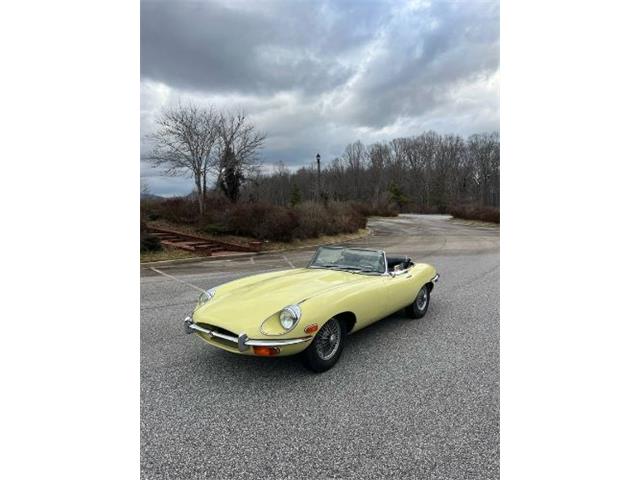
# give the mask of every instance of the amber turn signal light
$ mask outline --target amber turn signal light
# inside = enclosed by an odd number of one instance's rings
[[[318,329],[318,325],[316,324],[312,324],[305,327],[304,332],[308,334],[310,334],[316,332]]]
[[[254,353],[259,356],[271,356],[276,355],[280,352],[279,348],[275,347],[259,346],[254,346],[253,349]]]

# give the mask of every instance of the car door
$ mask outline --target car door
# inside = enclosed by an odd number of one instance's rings
[[[386,296],[388,300],[388,305],[390,310],[388,314],[395,312],[407,306],[412,303],[416,295],[415,286],[415,282],[413,278],[413,267],[399,272],[392,272],[385,278]]]
[[[356,313],[357,319],[357,329],[362,328],[389,315],[390,311],[387,284],[388,279],[386,275],[372,275],[367,277],[364,281],[357,286],[357,290],[350,295],[348,301],[348,309]]]

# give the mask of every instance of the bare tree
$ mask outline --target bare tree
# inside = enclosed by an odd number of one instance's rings
[[[141,179],[140,184],[140,190],[141,196],[151,195],[151,190],[149,184],[145,181]]]
[[[373,198],[376,202],[380,200],[381,191],[384,178],[384,167],[389,163],[390,151],[388,144],[376,143],[368,148],[369,165]]]
[[[498,132],[492,134],[472,135],[468,142],[471,159],[474,163],[479,191],[479,195],[483,204],[495,206],[499,204],[499,164],[500,144]]]
[[[214,155],[214,149],[220,138],[220,117],[212,107],[200,107],[192,104],[180,105],[164,109],[156,121],[157,130],[149,136],[153,144],[153,149],[148,158],[153,161],[155,167],[164,168],[167,175],[187,175],[193,177],[195,183],[200,215],[204,215],[205,211],[207,187],[207,176],[213,169],[216,159]]]
[[[217,170],[218,174],[217,183],[225,195],[234,203],[238,200],[241,187],[249,176],[255,173],[259,166],[257,153],[263,147],[266,134],[256,131],[255,126],[248,122],[246,115],[241,112],[234,114],[226,114],[219,117],[219,125],[220,141],[217,147]]]
[[[360,199],[361,190],[360,187],[362,171],[364,165],[366,152],[366,148],[359,140],[347,145],[343,157],[347,166],[347,173],[353,180],[352,189],[353,187],[353,195],[355,199]]]

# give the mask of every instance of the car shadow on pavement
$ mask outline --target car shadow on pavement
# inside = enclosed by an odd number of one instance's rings
[[[305,368],[300,355],[281,357],[260,357],[239,355],[203,344],[203,349],[195,353],[191,365],[192,373],[210,376],[212,380],[218,380],[222,377],[232,376],[235,382],[240,382],[244,379],[254,382],[262,380],[271,385],[280,378],[290,381],[291,377],[309,376],[314,377],[318,375]],[[401,310],[361,330],[349,335],[340,359],[333,369],[323,375],[336,370],[353,369],[362,370],[362,355],[369,357],[374,354],[379,355],[380,350],[395,351],[404,344],[403,339],[417,329],[429,328],[422,323],[433,320],[438,308],[431,308],[426,317],[416,320],[408,319]],[[372,369],[378,369],[380,364],[376,364]]]

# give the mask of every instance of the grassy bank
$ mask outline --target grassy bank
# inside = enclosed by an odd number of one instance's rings
[[[302,240],[293,240],[289,242],[265,241],[262,245],[261,252],[271,252],[283,250],[296,249],[311,247],[318,245],[323,245],[348,242],[367,235],[369,230],[364,229],[360,229],[356,232],[345,234],[325,235],[314,238]],[[202,257],[195,253],[175,248],[169,247],[161,246],[159,251],[149,251],[141,252],[140,257],[141,263],[171,260],[176,260]],[[196,230],[182,227],[164,222],[153,222],[153,226],[160,228],[166,228],[187,234],[197,234],[201,237],[239,245],[246,245],[255,239],[247,237],[202,234]]]
[[[335,243],[362,236],[366,231],[367,216],[397,216],[397,209],[386,203],[372,205],[355,202],[326,201],[320,202],[304,202],[288,206],[274,205],[258,201],[233,203],[218,195],[213,195],[207,201],[205,215],[200,215],[197,202],[193,198],[181,197],[141,201],[141,251],[142,261],[163,260],[173,258],[185,258],[183,253],[164,249],[156,238],[148,232],[149,227],[161,228],[212,240],[244,246],[256,241],[262,242],[262,251],[278,250],[327,243]],[[195,254],[186,252],[190,257]]]
[[[360,229],[365,228],[367,216],[378,214],[367,206],[351,202],[305,202],[292,206],[282,206],[259,202],[231,203],[218,196],[209,199],[204,215],[199,215],[197,203],[193,199],[178,197],[152,202],[141,202],[141,220],[148,223],[160,221],[180,226],[199,234],[221,235],[252,238],[253,240],[287,242],[315,238],[325,235],[335,235],[356,232]]]

